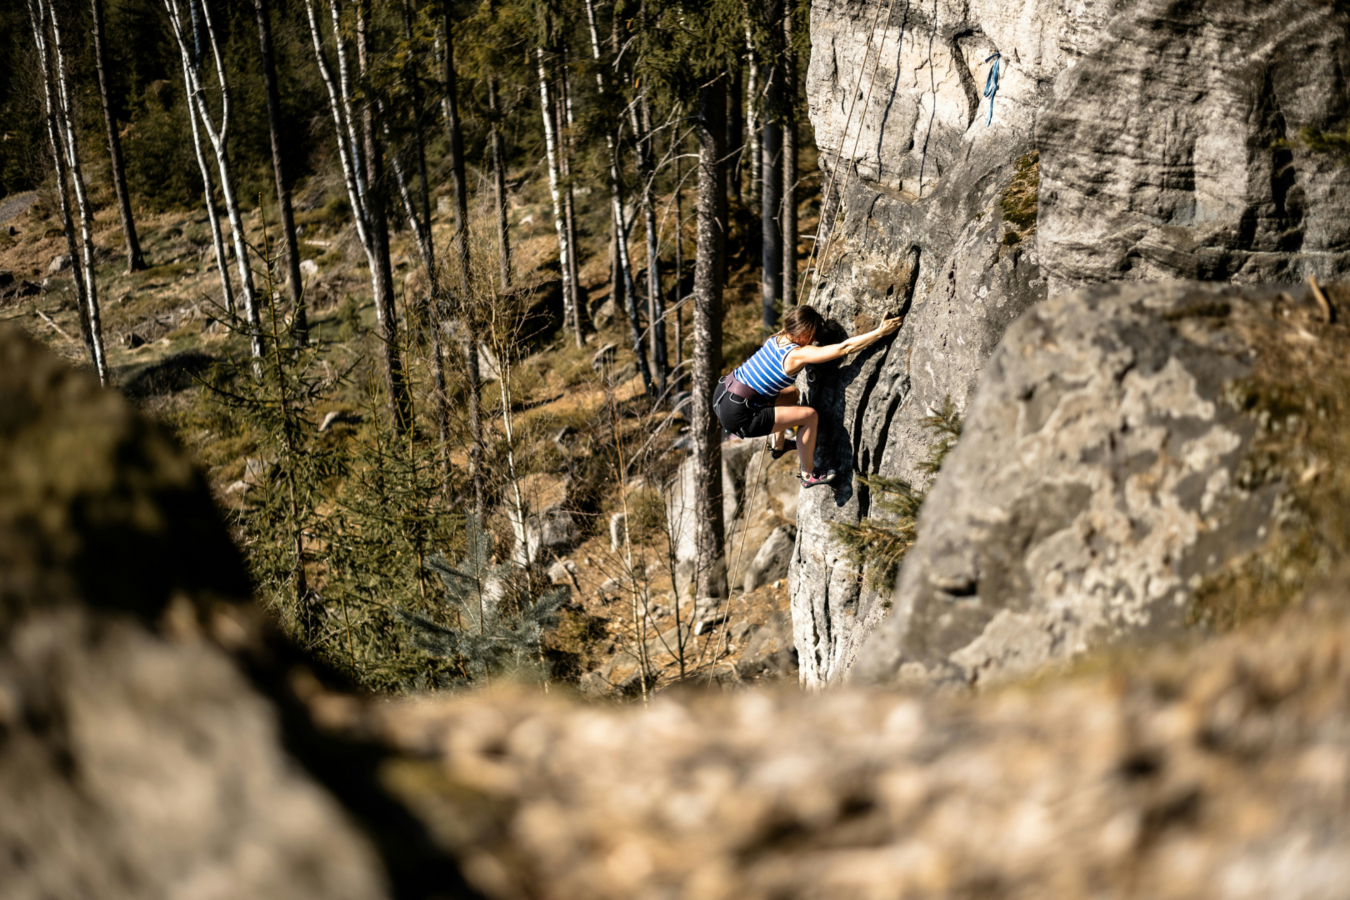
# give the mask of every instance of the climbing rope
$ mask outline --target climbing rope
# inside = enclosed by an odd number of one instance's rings
[[[824,252],[820,250],[820,226],[823,222],[826,206],[834,192],[834,186],[839,174],[839,164],[858,100],[862,95],[860,90],[868,53],[873,44],[877,27],[881,17],[880,6],[869,32],[863,55],[863,65],[859,67],[858,75],[851,98],[841,139],[835,153],[834,162],[830,169],[830,177],[822,194],[821,207],[821,220],[818,224],[817,239],[813,242],[806,266],[799,278],[797,296],[803,296],[806,281],[818,256],[823,260],[833,235],[833,228],[826,236]],[[881,61],[881,53],[885,43],[885,34],[877,46],[876,62],[871,76],[864,108],[870,103],[870,98]],[[816,278],[808,295],[808,306],[814,298],[820,279]],[[854,142],[852,153],[856,153],[857,144],[865,125],[860,118],[859,130]],[[895,0],[889,1],[885,14],[889,26]],[[906,0],[906,10],[910,1]]]
[[[984,60],[986,64],[993,63],[986,80],[983,96],[989,100],[989,110],[986,126],[991,125],[994,111],[994,100],[1000,84],[1001,52],[996,52]]]

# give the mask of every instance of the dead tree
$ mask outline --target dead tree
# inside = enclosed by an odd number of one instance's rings
[[[139,242],[127,187],[120,139],[111,103],[107,71],[108,67],[105,41],[103,5],[102,0],[92,0],[92,21],[96,64],[101,102],[104,114],[113,184],[123,227],[124,244],[128,262],[128,272],[143,270],[146,266]]]

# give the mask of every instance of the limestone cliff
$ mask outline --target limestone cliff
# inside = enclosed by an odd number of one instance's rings
[[[1017,316],[1065,287],[1120,278],[1191,277],[1251,282],[1313,274],[1329,279],[1350,270],[1346,180],[1350,171],[1298,146],[1300,129],[1339,129],[1347,113],[1347,12],[1340,6],[1306,0],[1270,4],[1221,0],[1073,3],[1027,1],[1022,3],[823,3],[813,7],[813,54],[807,90],[821,158],[838,196],[838,215],[819,263],[820,283],[808,300],[850,334],[867,327],[887,311],[908,313],[897,339],[814,375],[812,400],[823,416],[821,454],[831,466],[916,480],[930,441],[919,422],[948,396],[965,409],[990,355]],[[803,499],[790,579],[802,682],[814,688],[846,674],[884,610],[831,538],[830,523],[867,516],[871,502],[865,486],[847,479]],[[992,111],[981,93],[995,52],[1001,76]]]

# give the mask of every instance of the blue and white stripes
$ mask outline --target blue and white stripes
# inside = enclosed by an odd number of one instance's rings
[[[751,388],[766,398],[775,397],[785,389],[793,385],[796,377],[784,372],[784,363],[787,355],[800,345],[790,342],[780,346],[778,337],[771,337],[747,362],[733,371],[733,377],[739,382]]]

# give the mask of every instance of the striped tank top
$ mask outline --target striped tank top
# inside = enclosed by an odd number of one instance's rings
[[[764,397],[771,398],[776,396],[795,382],[795,376],[786,374],[784,368],[786,356],[800,345],[790,342],[780,347],[778,337],[771,337],[747,362],[733,370],[733,377],[739,382],[751,388]]]

